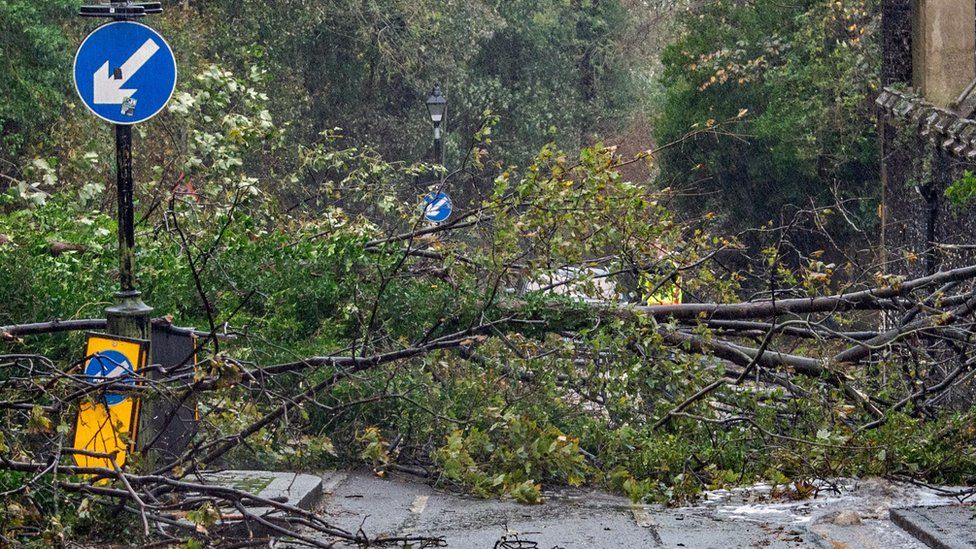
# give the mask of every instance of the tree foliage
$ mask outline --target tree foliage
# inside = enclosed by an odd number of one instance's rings
[[[686,202],[690,208],[715,211],[735,227],[754,226],[770,221],[780,222],[782,208],[842,203],[854,198],[862,199],[858,214],[868,222],[876,216],[872,205],[879,192],[878,156],[871,101],[878,88],[879,50],[875,36],[879,22],[879,4],[870,0],[834,2],[808,1],[785,4],[773,1],[735,2],[723,1],[711,3],[685,18],[681,39],[669,46],[663,57],[665,93],[655,132],[661,142],[669,142],[690,129],[743,113],[741,123],[717,139],[700,139],[691,146],[670,150],[662,160],[663,182],[697,195]]]
[[[0,70],[4,75],[0,83],[0,161],[12,162],[25,145],[34,145],[36,140],[43,141],[42,130],[59,115],[62,98],[68,93],[69,76],[66,70],[71,45],[62,32],[59,23],[72,14],[76,3],[66,0],[55,0],[40,2],[25,0],[11,0],[0,3]],[[2,166],[0,170],[9,171],[11,166]]]

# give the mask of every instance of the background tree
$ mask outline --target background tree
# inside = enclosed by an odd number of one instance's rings
[[[669,142],[693,127],[700,127],[743,113],[742,121],[728,134],[667,151],[662,158],[662,182],[691,194],[682,207],[696,212],[715,211],[732,229],[781,221],[782,208],[844,203],[855,197],[854,213],[869,223],[876,219],[876,201],[880,191],[877,150],[871,102],[878,88],[879,50],[874,36],[879,22],[879,6],[870,0],[834,2],[807,1],[788,3],[761,0],[747,3],[720,1],[701,6],[682,18],[684,28],[679,39],[665,50],[663,83],[665,91],[659,116],[655,120],[655,132],[660,142]]]
[[[44,141],[42,133],[46,126],[60,114],[63,96],[68,93],[69,73],[65,70],[72,45],[62,32],[61,25],[76,9],[75,1],[63,0],[39,2],[27,0],[9,0],[0,5],[0,68],[4,76],[0,82],[0,159],[4,164],[0,169],[0,173],[7,173],[27,144],[35,146]]]

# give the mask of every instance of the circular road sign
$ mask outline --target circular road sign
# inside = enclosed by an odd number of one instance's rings
[[[100,26],[87,36],[77,51],[74,63],[74,82],[81,101],[97,116],[113,124],[130,125],[146,121],[160,112],[172,97],[177,79],[177,69],[173,51],[159,33],[144,24],[126,21],[116,21]]]
[[[442,192],[427,194],[423,200],[423,214],[426,220],[438,223],[445,221],[451,216],[453,209],[453,205],[449,196]]]

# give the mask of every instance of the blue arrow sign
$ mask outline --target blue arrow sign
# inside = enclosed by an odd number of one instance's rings
[[[133,370],[132,364],[122,353],[112,350],[97,352],[88,362],[85,369],[85,375],[89,378],[89,382],[95,384],[113,381],[120,378],[128,385],[133,385],[135,381],[132,376]],[[122,402],[128,397],[124,394],[108,393],[103,397],[108,406],[114,406]]]
[[[428,221],[440,223],[448,219],[452,215],[453,207],[450,197],[446,193],[439,192],[429,194],[424,197],[423,214]]]
[[[76,55],[74,65],[74,82],[82,102],[97,116],[115,124],[130,125],[146,121],[162,110],[172,97],[177,79],[177,69],[174,55],[170,47],[156,31],[140,23],[123,21],[108,23],[95,29],[83,42]]]

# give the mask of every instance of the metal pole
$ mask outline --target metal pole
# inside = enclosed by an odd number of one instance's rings
[[[116,139],[119,263],[120,292],[116,293],[117,303],[106,309],[109,334],[146,340],[150,339],[150,324],[152,308],[146,305],[141,298],[141,294],[135,287],[135,241],[132,160],[132,128],[128,125],[115,125]]]
[[[444,153],[443,142],[440,123],[434,126],[434,146],[435,162],[440,164],[442,167],[444,164]]]
[[[135,292],[134,273],[134,248],[135,244],[134,225],[134,207],[132,165],[132,135],[131,126],[123,125],[115,125],[116,139],[118,226],[118,233],[120,264],[120,292]]]
[[[436,162],[440,164],[442,169],[439,178],[441,192],[447,192],[444,188],[446,173],[446,165],[445,148],[443,136],[443,121],[435,125],[434,130],[434,141],[436,158]]]

